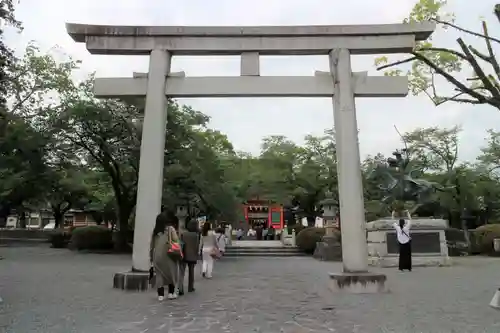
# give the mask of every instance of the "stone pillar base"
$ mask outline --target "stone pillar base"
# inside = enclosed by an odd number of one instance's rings
[[[115,274],[113,280],[113,288],[125,290],[130,291],[144,291],[148,290],[150,285],[149,276],[149,272],[137,272],[129,271],[127,272],[120,272]]]
[[[323,241],[316,244],[316,248],[313,257],[319,260],[324,261],[342,261],[342,250],[341,243],[337,240],[333,238],[323,238]]]
[[[495,293],[489,305],[494,308],[498,310],[500,310],[500,287]]]
[[[364,273],[347,273],[330,273],[330,289],[334,292],[344,292],[360,294],[377,293],[383,293],[388,291],[385,284],[386,280],[386,275],[379,273],[366,272]]]

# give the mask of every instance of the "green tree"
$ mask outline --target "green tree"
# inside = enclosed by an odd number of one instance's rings
[[[0,146],[0,164],[2,171],[2,188],[0,196],[1,207],[0,212],[0,220],[5,220],[6,215],[14,209],[18,211],[23,211],[23,205],[31,201],[43,202],[42,197],[46,187],[53,183],[50,177],[56,174],[51,173],[47,163],[51,156],[50,149],[52,138],[44,121],[50,110],[58,107],[53,94],[72,91],[73,87],[70,77],[71,70],[77,66],[76,62],[71,61],[60,63],[55,62],[51,55],[40,55],[36,47],[30,43],[22,59],[10,61],[6,74],[2,82],[2,88],[6,92],[3,96],[10,102],[8,109],[3,109],[5,116],[1,121]],[[9,8],[8,3],[5,8]]]
[[[200,214],[205,215],[212,219],[219,219],[234,220],[237,203],[236,193],[227,181],[226,170],[232,166],[231,162],[235,155],[232,146],[227,137],[219,132],[206,128],[207,120],[206,116],[200,117],[199,113],[185,107],[177,116],[190,118],[194,116],[199,117],[200,124],[184,129],[187,133],[181,138],[186,142],[179,142],[183,149],[172,150],[165,174],[165,189],[164,200],[167,207],[173,210],[176,208],[171,204],[183,200]],[[180,129],[172,128],[167,137]]]
[[[12,79],[12,68],[16,60],[12,49],[7,46],[4,40],[4,28],[10,26],[18,29],[22,28],[20,21],[16,20],[15,15],[15,1],[11,0],[1,0],[0,22],[4,23],[0,26],[0,138],[4,135],[8,114],[8,109],[7,104],[9,88],[9,83]]]
[[[12,105],[9,109],[10,112],[39,120],[47,110],[62,108],[61,102],[65,96],[70,95],[75,93],[77,88],[74,83],[71,77],[73,70],[77,69],[81,61],[75,61],[69,57],[64,61],[58,62],[54,57],[53,53],[55,49],[46,54],[42,54],[36,44],[30,43],[25,50],[24,56],[13,64],[11,69],[12,73],[8,83],[8,93],[9,99]]]
[[[89,168],[85,171],[83,176],[85,185],[87,187],[88,201],[85,207],[92,215],[97,224],[110,223],[113,227],[117,224],[116,206],[114,194],[112,188],[110,179],[106,172],[97,167]]]
[[[137,180],[141,131],[138,125],[142,115],[142,109],[136,106],[115,100],[99,100],[92,98],[90,91],[90,82],[82,86],[79,95],[68,96],[64,101],[64,108],[55,111],[50,117],[54,135],[57,139],[59,151],[64,152],[70,151],[79,159],[86,162],[88,166],[98,171],[104,172],[109,178],[110,184],[114,194],[116,213],[120,235],[118,247],[122,248],[126,247],[126,241],[129,228],[129,220],[135,206],[137,190]]]
[[[483,218],[483,223],[488,223],[492,220],[496,222],[500,221],[500,178],[498,170],[500,167],[500,132],[492,130],[488,130],[488,140],[486,146],[481,149],[481,153],[477,158],[480,165],[476,168],[478,176],[475,184],[476,186],[476,198],[482,198],[482,202],[479,202],[478,206],[483,205],[485,214]]]
[[[385,75],[400,75],[404,73],[409,76],[411,92],[415,95],[425,93],[437,106],[446,102],[453,102],[473,104],[485,104],[500,109],[500,65],[494,51],[494,45],[500,43],[500,39],[491,36],[486,21],[482,20],[482,32],[476,32],[460,27],[454,23],[454,15],[445,12],[446,0],[419,0],[412,10],[408,18],[404,19],[405,23],[419,22],[431,20],[435,22],[443,29],[451,28],[465,35],[476,37],[482,41],[486,47],[487,52],[482,52],[472,45],[467,45],[462,36],[457,39],[458,49],[435,47],[430,40],[418,43],[409,58],[390,63],[387,57],[378,58],[375,62],[379,70],[411,62],[410,70],[396,69],[386,71]],[[453,93],[442,92],[437,87],[439,77],[451,85]],[[495,8],[495,14],[498,19],[498,4]],[[463,79],[463,74],[465,70],[467,78]]]
[[[53,214],[56,228],[64,228],[64,217],[69,210],[74,208],[79,209],[85,208],[85,207],[90,201],[89,189],[85,184],[83,176],[85,171],[81,169],[76,168],[72,165],[63,165],[61,164],[51,168],[48,173],[47,184],[44,188],[45,199],[49,204]]]
[[[437,127],[423,128],[419,128],[404,134],[403,137],[408,146],[408,148],[414,158],[422,162],[423,166],[428,170],[437,172],[442,171],[449,173],[453,171],[458,159],[459,147],[459,136],[461,129],[458,125],[451,128],[441,128]]]
[[[43,193],[44,188],[43,186],[47,170],[45,162],[45,157],[47,149],[47,138],[37,131],[28,123],[23,119],[17,116],[9,116],[9,118],[4,135],[0,140],[0,222],[5,223],[6,217],[15,209],[19,210],[22,206],[28,202],[38,198],[39,193]]]
[[[282,136],[273,136],[264,138],[259,159],[260,168],[256,169],[258,178],[260,195],[282,204],[290,204],[299,208],[300,216],[307,218],[309,224],[313,225],[316,217],[320,215],[321,209],[318,204],[324,197],[325,191],[329,190],[337,194],[335,143],[334,136],[332,131],[326,131],[322,137],[306,136],[304,145],[300,146]]]

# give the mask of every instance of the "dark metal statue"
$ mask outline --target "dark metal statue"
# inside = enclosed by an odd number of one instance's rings
[[[381,200],[387,204],[392,204],[395,202],[413,202],[414,206],[412,212],[416,211],[422,205],[427,204],[433,201],[434,193],[445,190],[440,184],[415,177],[422,172],[422,168],[416,166],[412,166],[407,148],[401,150],[397,150],[391,155],[395,156],[388,158],[386,163],[377,165],[371,173],[370,178],[377,179],[381,182],[377,187],[385,193],[385,197]]]

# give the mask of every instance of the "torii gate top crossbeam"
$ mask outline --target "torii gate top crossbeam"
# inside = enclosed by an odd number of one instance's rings
[[[427,39],[435,28],[435,24],[428,22],[407,24],[302,26],[178,26],[121,26],[91,25],[68,23],[66,27],[68,34],[77,42],[85,42],[89,51],[94,54],[148,55],[153,49],[163,49],[178,55],[238,55],[244,52],[258,52],[263,55],[314,55],[327,54],[331,49],[342,48],[349,49],[354,54],[398,53],[411,51],[416,41]]]

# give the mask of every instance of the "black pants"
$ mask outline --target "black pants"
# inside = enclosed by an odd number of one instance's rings
[[[173,284],[169,284],[168,287],[168,292],[169,294],[173,294],[175,291],[175,286]],[[164,296],[165,293],[164,288],[165,287],[161,287],[157,289],[158,296]]]
[[[399,243],[399,270],[407,270],[411,271],[412,269],[412,263],[411,244],[411,240],[407,243],[403,244]]]
[[[193,291],[194,289],[194,270],[196,263],[192,262],[186,262],[182,261],[180,264],[179,269],[179,290],[182,294],[184,291],[184,279],[186,271],[186,266],[188,269],[188,291]]]

